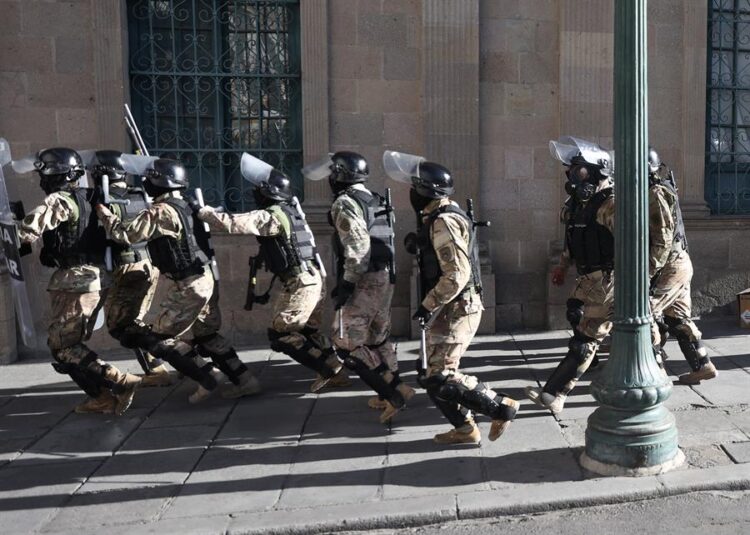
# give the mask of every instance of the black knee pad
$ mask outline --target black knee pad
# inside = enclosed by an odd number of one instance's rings
[[[566,302],[566,318],[569,322],[573,328],[577,327],[583,317],[584,313],[584,302],[578,299],[573,298],[569,298]]]
[[[569,341],[569,350],[568,355],[572,357],[579,365],[585,362],[588,349],[588,344],[597,341],[594,339],[586,336],[576,331]]]
[[[386,381],[383,374],[388,369],[384,364],[375,369],[369,369],[363,361],[347,352],[344,361],[344,365],[349,369],[353,370],[362,380],[366,384],[377,393],[380,398],[389,401],[395,408],[400,408],[405,405],[405,401],[401,393],[395,388],[397,383],[390,383]]]

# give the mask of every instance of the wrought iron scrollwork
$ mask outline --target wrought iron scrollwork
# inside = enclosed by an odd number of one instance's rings
[[[191,182],[203,188],[206,202],[225,205],[230,210],[245,210],[252,207],[252,196],[239,175],[239,157],[243,151],[249,151],[288,173],[301,195],[302,180],[299,171],[302,162],[299,0],[128,0],[130,82],[132,106],[146,143],[154,154],[183,159],[191,173]]]

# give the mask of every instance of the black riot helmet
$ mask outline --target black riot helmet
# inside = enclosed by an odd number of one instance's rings
[[[424,161],[418,165],[418,175],[412,177],[413,188],[420,196],[432,199],[438,199],[445,198],[453,194],[455,190],[451,173],[447,168],[434,162]]]
[[[40,185],[46,194],[48,194],[59,191],[76,183],[81,176],[85,173],[83,162],[81,156],[73,149],[61,147],[42,150],[38,153],[35,161],[34,166],[40,177]]]
[[[122,152],[115,150],[100,150],[95,152],[95,159],[90,168],[91,174],[97,183],[101,183],[101,177],[106,174],[109,178],[110,182],[124,180],[126,172],[123,167]]]
[[[168,159],[160,158],[153,161],[151,168],[147,170],[145,174],[146,182],[165,190],[173,190],[186,189],[188,186],[188,178],[184,167],[180,161]]]
[[[286,202],[291,201],[293,194],[290,178],[282,172],[272,168],[267,179],[257,184],[253,191],[254,197],[257,205],[264,207],[281,202]]]
[[[658,153],[653,146],[649,146],[648,153],[648,164],[650,173],[654,173],[661,167],[662,163],[661,159]]]
[[[338,151],[331,158],[331,174],[329,178],[329,182],[333,190],[342,189],[354,184],[366,182],[369,176],[369,167],[365,158],[359,153],[348,151]]]

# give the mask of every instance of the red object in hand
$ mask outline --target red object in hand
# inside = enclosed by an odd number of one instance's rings
[[[557,286],[561,286],[565,283],[566,271],[562,266],[556,266],[552,271],[552,283]]]

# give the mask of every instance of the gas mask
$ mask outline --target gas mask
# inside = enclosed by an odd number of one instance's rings
[[[57,174],[53,175],[40,175],[40,186],[46,195],[63,190],[68,186],[68,175],[62,174]]]
[[[589,167],[580,165],[572,165],[566,171],[567,181],[565,184],[565,189],[566,193],[579,202],[586,202],[591,199],[596,192],[598,183],[600,178],[598,173],[592,173]]]
[[[410,201],[411,205],[415,211],[417,213],[421,212],[433,199],[429,198],[423,196],[418,193],[412,188],[410,191]]]

